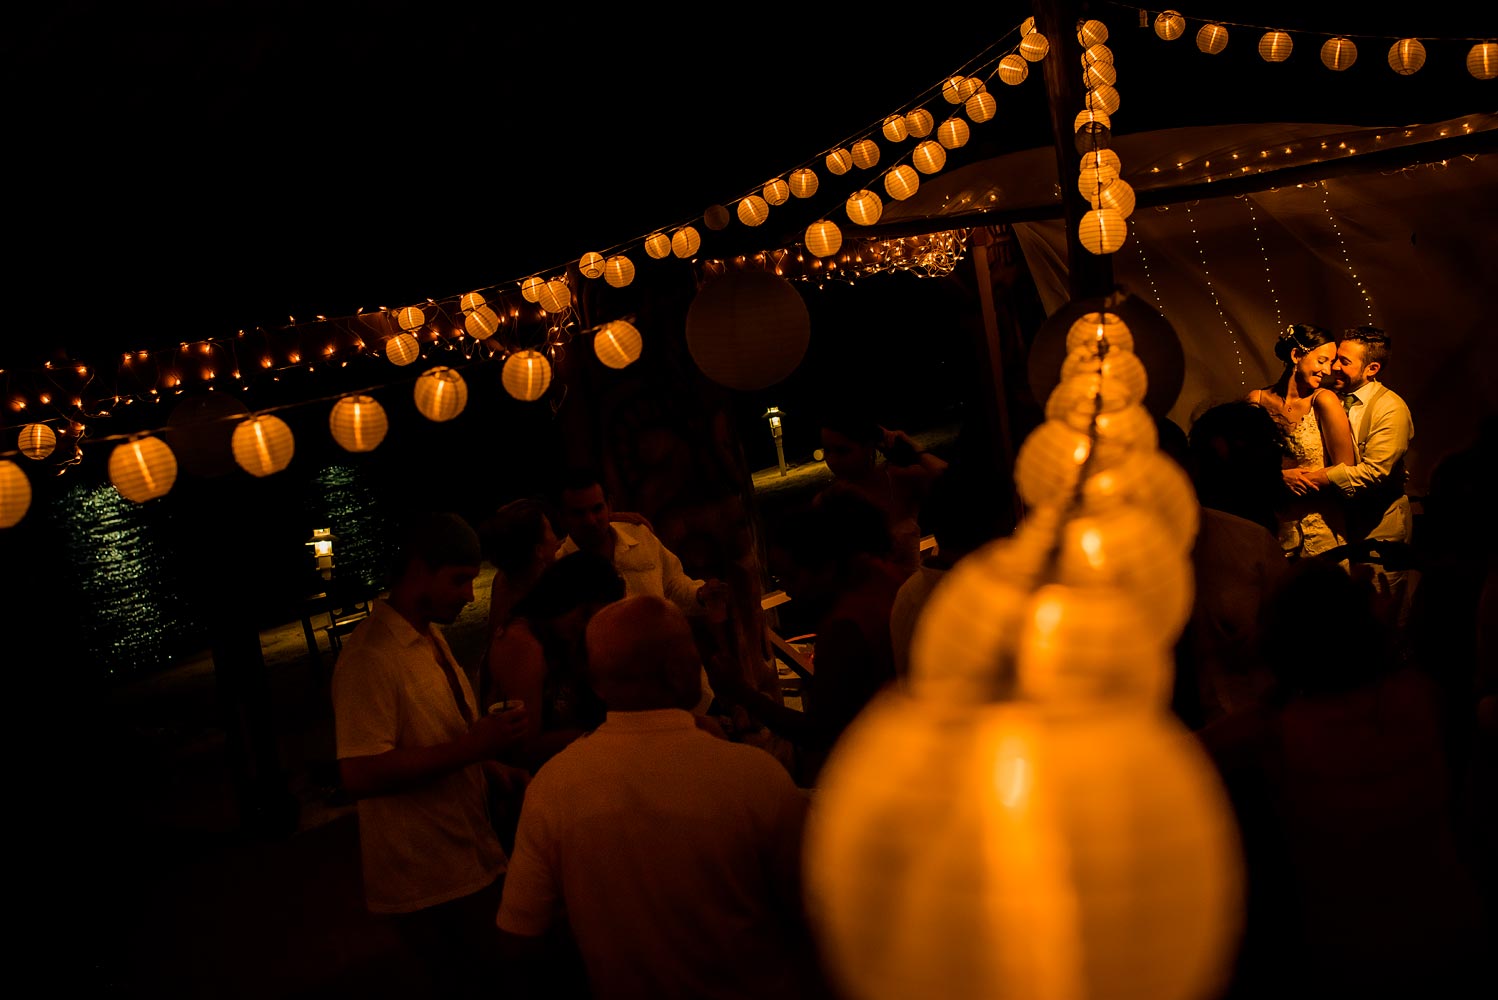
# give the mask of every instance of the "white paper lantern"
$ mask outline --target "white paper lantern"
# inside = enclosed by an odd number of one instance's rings
[[[1079,172],[1078,183],[1078,189],[1082,196],[1090,202],[1095,208],[1101,190],[1118,178],[1118,170],[1110,164],[1105,163],[1097,167],[1084,166]]]
[[[816,192],[819,185],[819,179],[813,170],[809,168],[799,168],[789,175],[789,187],[791,194],[800,199],[811,198]]]
[[[422,328],[426,322],[423,310],[416,306],[409,306],[400,310],[398,314],[398,321],[401,328],[407,332],[414,332]]]
[[[1111,128],[1111,121],[1107,112],[1100,109],[1083,109],[1074,120],[1074,132],[1090,124],[1096,123],[1105,128]]]
[[[1044,58],[1049,50],[1048,38],[1039,32],[1033,32],[1023,37],[1019,45],[1018,52],[1027,62],[1037,62]]]
[[[1109,115],[1116,113],[1121,103],[1121,99],[1116,89],[1107,85],[1100,85],[1089,90],[1085,96],[1086,105],[1089,109],[1100,110]]]
[[[571,290],[562,278],[554,278],[548,280],[538,293],[538,303],[547,313],[559,313],[567,309],[572,303]]]
[[[533,304],[538,302],[541,289],[545,286],[544,280],[538,276],[532,276],[523,280],[521,284],[521,294],[524,300]]]
[[[766,184],[762,190],[763,198],[769,206],[778,206],[784,204],[790,196],[790,189],[788,184],[784,179],[776,178]]]
[[[506,360],[502,370],[501,379],[503,386],[512,397],[524,401],[535,401],[543,395],[551,383],[552,371],[550,363],[544,355],[534,350],[522,350],[514,353]]]
[[[692,257],[698,252],[701,242],[700,236],[693,226],[682,226],[671,236],[671,249],[673,254],[680,259],[688,259]]]
[[[295,445],[291,429],[282,419],[270,414],[263,414],[251,417],[239,423],[234,429],[231,440],[231,450],[236,463],[247,472],[259,479],[286,469],[294,455]]]
[[[934,118],[929,111],[922,108],[907,113],[905,117],[905,123],[908,135],[917,138],[922,138],[928,135],[934,126]]]
[[[56,446],[56,435],[50,426],[42,423],[31,423],[23,426],[18,435],[18,448],[27,457],[34,460],[42,460],[52,454]]]
[[[1072,323],[1065,340],[1065,347],[1068,355],[1081,348],[1095,348],[1101,342],[1106,341],[1110,350],[1134,351],[1134,338],[1126,323],[1114,312],[1088,312]]]
[[[1325,66],[1335,71],[1344,71],[1354,63],[1357,57],[1356,45],[1347,37],[1334,37],[1326,41],[1322,46],[1320,52],[1321,60]]]
[[[1181,37],[1186,28],[1186,22],[1184,17],[1175,10],[1165,10],[1154,19],[1154,31],[1161,39],[1169,41]]]
[[[853,193],[847,200],[845,207],[850,221],[861,226],[870,226],[875,224],[882,213],[882,201],[876,193],[865,189]]]
[[[381,443],[388,430],[388,420],[382,405],[368,395],[352,394],[338,400],[331,409],[329,419],[331,433],[337,443],[347,451],[358,453],[371,451]]]
[[[762,224],[768,217],[769,207],[766,201],[758,195],[749,195],[739,201],[737,209],[737,215],[742,224],[752,227]]]
[[[500,327],[500,319],[496,312],[487,305],[480,305],[466,316],[464,322],[465,329],[469,335],[480,341],[485,340],[494,335]]]
[[[969,119],[975,123],[983,123],[992,119],[996,113],[996,99],[989,93],[985,91],[971,96],[964,106]]]
[[[590,279],[596,279],[602,277],[604,272],[604,259],[602,255],[596,252],[588,252],[579,259],[579,270],[583,276]]]
[[[123,497],[138,504],[165,495],[173,487],[178,469],[176,458],[170,448],[160,439],[150,435],[138,435],[115,447],[110,456],[108,467],[111,482]]]
[[[642,350],[642,338],[636,327],[624,320],[614,320],[601,327],[594,335],[594,351],[599,360],[607,366],[614,369],[623,369],[638,359]]]
[[[1228,44],[1228,31],[1222,24],[1209,23],[1202,26],[1199,30],[1196,37],[1196,44],[1199,50],[1207,54],[1220,54]]]
[[[1100,43],[1089,47],[1084,50],[1082,57],[1084,67],[1099,64],[1111,64],[1115,61],[1111,49],[1105,44]]]
[[[1066,379],[1079,375],[1099,373],[1108,378],[1118,380],[1121,390],[1130,394],[1132,403],[1143,403],[1147,392],[1148,378],[1144,364],[1133,350],[1111,350],[1100,360],[1096,344],[1085,343],[1081,346],[1068,352],[1061,365],[1060,378]]]
[[[1498,76],[1498,43],[1489,41],[1476,44],[1470,49],[1466,59],[1466,66],[1469,73],[1477,79],[1492,79]]]
[[[1077,33],[1078,41],[1084,49],[1093,45],[1106,43],[1109,37],[1108,29],[1104,23],[1096,19],[1086,19],[1078,26]]]
[[[386,357],[394,364],[402,367],[414,362],[419,355],[419,343],[416,337],[410,333],[403,333],[390,338],[386,346]]]
[[[460,415],[466,406],[468,391],[465,381],[459,372],[447,366],[437,366],[423,373],[414,384],[414,403],[421,414],[434,422],[444,422]]]
[[[1105,62],[1099,62],[1086,65],[1083,72],[1084,87],[1091,89],[1101,85],[1115,85],[1117,78],[1117,72],[1113,64]]]
[[[651,234],[646,240],[644,245],[647,255],[653,259],[663,259],[671,254],[672,248],[672,239],[664,233],[659,232]]]
[[[1114,209],[1103,208],[1087,211],[1079,225],[1079,237],[1082,244],[1089,252],[1099,255],[1116,252],[1125,242],[1127,234],[1127,223],[1122,215]]]
[[[1265,32],[1258,44],[1258,51],[1262,59],[1268,62],[1278,63],[1287,60],[1293,51],[1293,39],[1287,32],[1276,30]]]
[[[460,309],[465,313],[473,311],[484,305],[486,300],[481,293],[474,291],[463,295],[460,300]]]
[[[836,148],[829,153],[825,159],[826,166],[833,175],[841,175],[846,173],[852,168],[853,162],[850,152],[843,148]]]
[[[1143,452],[1113,467],[1089,476],[1083,485],[1083,508],[1090,511],[1106,510],[1116,505],[1131,504],[1156,515],[1167,528],[1166,539],[1184,555],[1190,552],[1199,530],[1200,504],[1189,476],[1177,462],[1160,450]]]
[[[0,529],[12,527],[20,521],[28,511],[32,496],[32,492],[27,474],[15,463],[7,459],[0,459]]]
[[[853,164],[861,169],[870,169],[878,163],[880,158],[880,149],[876,142],[870,139],[862,139],[852,145],[851,152]]]
[[[884,121],[882,127],[882,132],[886,139],[892,142],[901,142],[908,136],[908,129],[903,115],[895,114],[887,117]]]
[[[1022,38],[1037,30],[1034,16],[1028,16],[1022,22],[1020,29],[1020,34]]]
[[[1111,168],[1114,173],[1118,174],[1122,172],[1121,158],[1115,150],[1109,149],[1090,150],[1081,154],[1080,161],[1080,168]]]
[[[1028,76],[1028,63],[1020,54],[1012,53],[1000,59],[998,70],[999,79],[1006,84],[1017,85],[1023,82]]]
[[[966,144],[970,136],[970,130],[966,121],[960,118],[954,117],[942,123],[937,130],[937,139],[941,146],[947,149],[956,149]]]
[[[1401,75],[1411,75],[1416,72],[1426,63],[1426,51],[1422,42],[1414,38],[1406,38],[1395,42],[1388,51],[1388,63],[1395,72]]]
[[[1120,587],[1051,585],[1041,586],[1031,597],[1016,643],[1016,668],[1020,697],[1050,705],[1085,705],[1102,701],[1127,703],[1149,708],[1168,708],[1175,674],[1168,645],[1144,624],[1140,601]]]
[[[831,220],[820,220],[808,226],[805,236],[805,244],[809,252],[818,257],[830,257],[840,249],[842,242],[842,236],[839,228]]]
[[[915,194],[919,186],[919,176],[915,169],[907,164],[903,164],[891,170],[885,177],[885,185],[887,193],[895,200],[904,200]]]
[[[634,279],[636,271],[634,264],[626,255],[614,255],[609,257],[605,263],[605,279],[611,287],[621,288],[629,285]]]
[[[1120,216],[1126,219],[1133,213],[1136,202],[1135,192],[1131,185],[1120,178],[1115,180],[1102,190],[1096,207],[1110,209],[1117,212]]]
[[[954,75],[945,80],[942,86],[942,96],[949,104],[962,104],[967,96],[963,92],[963,87],[966,77],[959,75]]]
[[[912,154],[912,164],[921,172],[929,175],[940,171],[946,163],[946,151],[938,141],[926,140],[917,145]]]

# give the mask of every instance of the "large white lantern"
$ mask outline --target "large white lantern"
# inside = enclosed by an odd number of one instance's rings
[[[329,419],[331,433],[337,443],[347,451],[358,453],[371,451],[381,443],[388,430],[388,419],[382,406],[370,396],[361,394],[353,394],[340,398],[331,409]]]
[[[22,519],[28,510],[32,497],[32,490],[26,473],[15,463],[7,459],[0,459],[0,529],[12,527]]]
[[[134,436],[111,451],[108,467],[111,482],[123,497],[138,504],[163,496],[173,487],[179,466],[174,454],[162,440],[148,434]]]
[[[514,353],[506,360],[502,370],[501,380],[504,387],[511,396],[522,401],[535,401],[543,395],[551,383],[552,371],[550,363],[543,353],[533,350],[522,350]]]
[[[442,422],[453,419],[465,409],[468,396],[467,384],[459,372],[447,366],[437,366],[423,373],[414,384],[414,403],[421,414],[434,422]]]
[[[262,414],[245,419],[235,427],[231,440],[231,450],[237,464],[256,478],[264,477],[286,469],[294,454],[295,446],[291,430],[283,420],[271,414]]]

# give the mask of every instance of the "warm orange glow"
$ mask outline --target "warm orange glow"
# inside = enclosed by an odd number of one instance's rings
[[[0,529],[12,527],[20,521],[28,511],[32,496],[29,480],[25,472],[13,462],[7,459],[0,459]]]
[[[268,476],[286,468],[294,455],[294,441],[289,425],[274,415],[263,414],[248,418],[235,427],[231,440],[231,449],[237,464],[252,475],[258,477]]]
[[[614,369],[622,369],[638,359],[642,349],[642,338],[637,329],[627,321],[616,320],[602,326],[594,335],[594,348],[596,356],[607,366]]]
[[[177,462],[170,448],[158,438],[148,435],[139,435],[117,446],[111,453],[108,466],[111,482],[122,496],[138,504],[165,495],[173,487],[178,469]]]
[[[447,366],[437,366],[423,373],[416,381],[414,389],[414,403],[421,414],[434,422],[447,421],[461,414],[466,406],[468,391],[466,383],[459,372]]]
[[[370,396],[359,394],[352,394],[339,399],[331,409],[329,418],[330,430],[336,442],[350,452],[370,452],[381,443],[388,430],[388,419],[382,406]]]
[[[522,401],[533,401],[541,398],[551,383],[552,371],[549,360],[539,352],[532,349],[514,352],[505,362],[501,378],[503,386],[511,396]]]

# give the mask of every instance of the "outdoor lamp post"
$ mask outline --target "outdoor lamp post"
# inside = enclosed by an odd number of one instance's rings
[[[324,580],[330,580],[334,566],[333,543],[337,540],[329,528],[318,528],[313,531],[312,537],[305,544],[311,547],[316,568]]]
[[[768,419],[777,454],[779,469],[779,474],[783,477],[787,475],[787,467],[783,450],[783,434],[782,421],[783,413],[778,407],[770,406],[761,417]]]

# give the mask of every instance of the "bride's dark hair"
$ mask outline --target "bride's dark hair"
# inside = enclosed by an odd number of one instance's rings
[[[1328,330],[1312,324],[1292,324],[1280,333],[1274,348],[1274,354],[1284,362],[1282,373],[1273,388],[1282,399],[1286,396],[1295,365],[1293,354],[1295,350],[1309,352],[1328,343],[1335,343],[1335,338]]]

